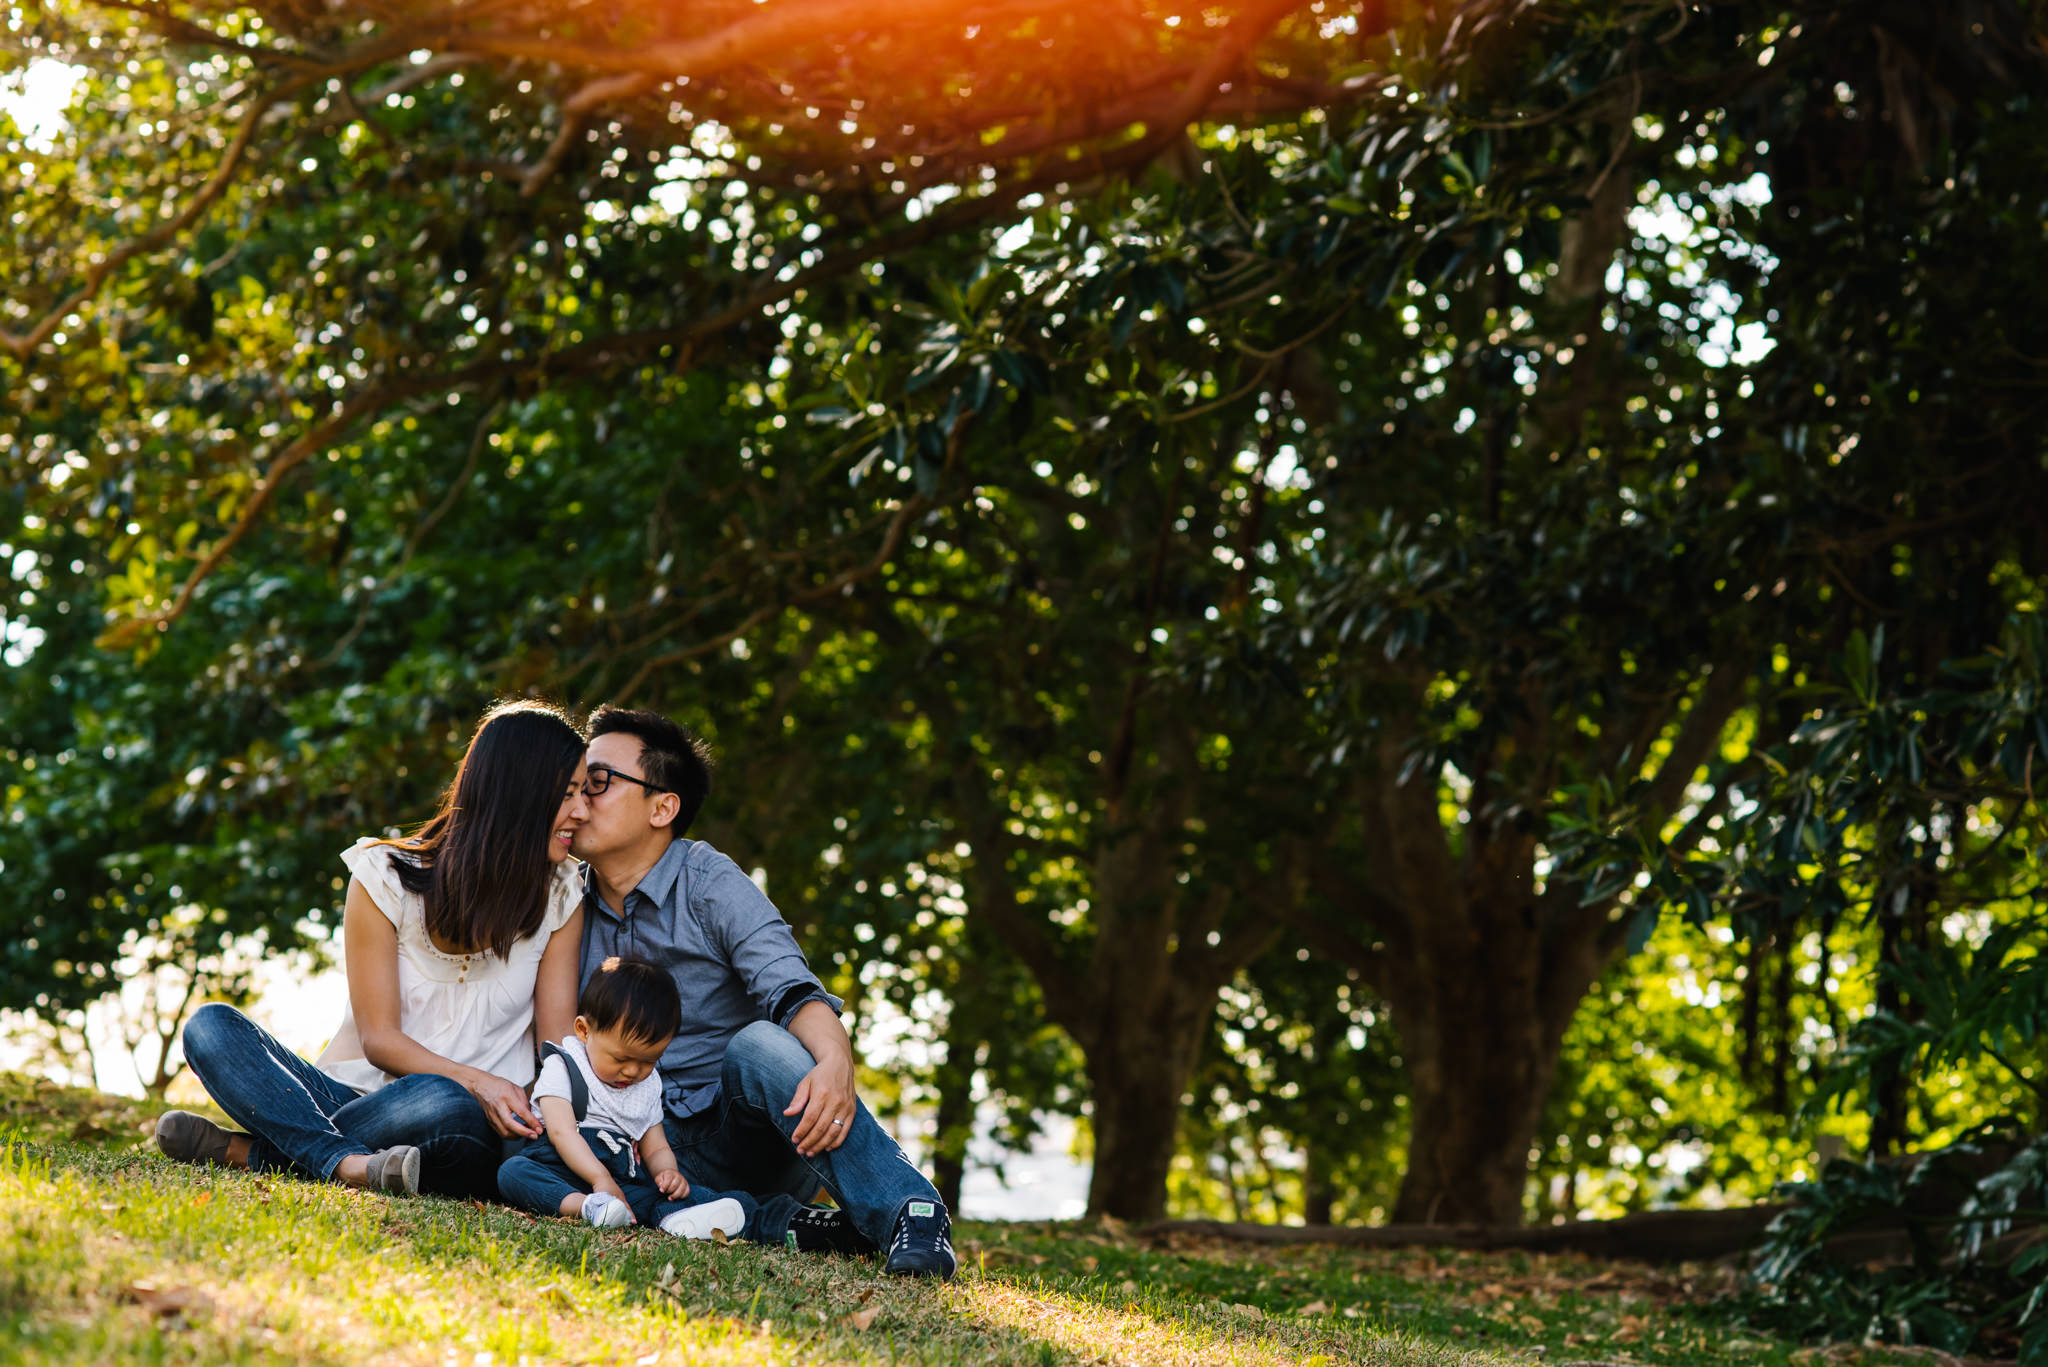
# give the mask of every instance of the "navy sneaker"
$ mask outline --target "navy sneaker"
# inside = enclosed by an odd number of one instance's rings
[[[928,1276],[946,1279],[955,1276],[957,1261],[950,1239],[950,1221],[943,1206],[933,1201],[912,1200],[897,1222],[883,1270],[886,1274],[900,1276]]]
[[[793,1251],[830,1253],[865,1257],[878,1251],[875,1244],[856,1229],[844,1209],[817,1207],[801,1207],[791,1217],[786,1235],[786,1246]]]

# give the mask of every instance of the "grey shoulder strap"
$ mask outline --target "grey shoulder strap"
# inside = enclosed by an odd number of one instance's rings
[[[560,1058],[567,1074],[571,1096],[570,1098],[575,1119],[580,1126],[585,1119],[589,1106],[588,1086],[581,1069],[567,1051],[552,1042],[542,1042],[541,1055],[543,1065],[550,1056]]]

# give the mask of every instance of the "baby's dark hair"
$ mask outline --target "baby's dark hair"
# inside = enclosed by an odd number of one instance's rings
[[[678,991],[670,974],[645,959],[615,956],[605,960],[582,987],[576,1009],[592,1031],[619,1031],[632,1040],[649,1043],[666,1040],[676,1034],[681,1025],[681,1006]]]

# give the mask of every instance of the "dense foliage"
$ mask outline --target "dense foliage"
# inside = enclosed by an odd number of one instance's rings
[[[1098,1211],[1503,1220],[1759,1195],[1836,1144],[1886,1155],[1979,1129],[2038,1137],[2044,1058],[2027,913],[2039,863],[2041,455],[2043,67],[2036,17],[2022,5],[1587,3],[1238,7],[1193,24],[1138,4],[1104,37],[1068,8],[915,17],[946,77],[855,107],[902,34],[841,27],[668,87],[597,57],[661,44],[599,31],[539,53],[500,30],[257,5],[191,23],[87,4],[15,12],[10,60],[80,64],[66,128],[0,163],[17,296],[1,303],[6,591],[6,1003],[61,1015],[109,989],[124,946],[177,929],[195,964],[244,936],[320,944],[339,902],[331,853],[355,833],[418,819],[475,712],[504,692],[661,705],[706,730],[726,759],[704,834],[760,870],[837,991],[909,1022],[898,1100],[931,1105],[946,1165],[989,1100],[1018,1139],[1050,1108],[1086,1114]],[[1020,133],[1012,108],[1099,108],[1110,84],[1149,106]],[[1944,1045],[1948,1023],[1989,1002],[2007,1013],[1997,1054]],[[1943,954],[1983,969],[1973,995],[1943,997]],[[1012,59],[1101,39],[1084,68]]]
[[[2042,957],[2022,947],[2040,943],[2044,922],[2036,914],[1999,926],[1972,951],[1947,944],[1906,951],[1880,971],[1915,1010],[1910,1018],[1882,1010],[1857,1023],[1833,1085],[1869,1089],[1874,1106],[1882,1107],[1888,1081],[1923,1069],[1960,1077],[1989,1062],[2021,1086],[2010,1110],[1905,1163],[1836,1161],[1815,1182],[1786,1188],[1790,1206],[1774,1223],[1755,1270],[1763,1320],[1805,1335],[1852,1336],[1930,1345],[1951,1352],[2014,1349],[2024,1364],[2048,1363],[2047,1246],[2038,1223],[2048,1217],[2048,1089],[2027,1060],[2038,1056],[2048,1020]],[[1870,1244],[1871,1231],[1904,1246],[1905,1259],[1886,1260],[1888,1249]]]

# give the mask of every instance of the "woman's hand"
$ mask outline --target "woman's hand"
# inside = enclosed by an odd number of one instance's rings
[[[467,1087],[483,1107],[490,1124],[502,1136],[508,1138],[535,1138],[543,1132],[544,1125],[532,1109],[525,1090],[504,1078],[489,1074],[480,1073],[465,1081]]]
[[[397,932],[392,922],[380,911],[359,879],[350,881],[344,915],[346,967],[351,1005],[366,1060],[386,1072],[397,1076],[435,1074],[456,1080],[478,1100],[494,1130],[506,1138],[534,1138],[544,1130],[522,1089],[507,1080],[454,1062],[425,1048],[403,1032]]]

